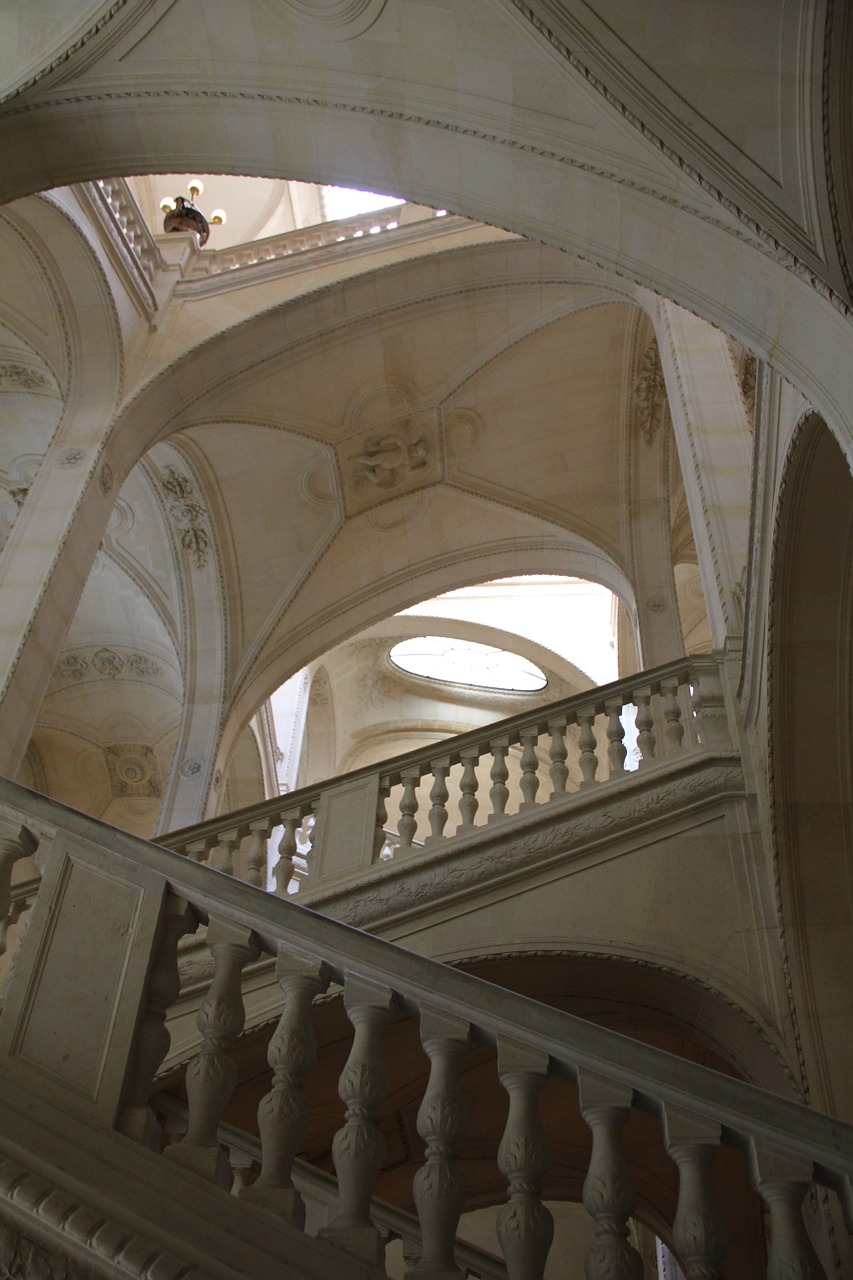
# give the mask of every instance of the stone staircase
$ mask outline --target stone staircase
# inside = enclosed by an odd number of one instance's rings
[[[744,791],[715,661],[691,658],[465,737],[177,834],[168,849],[122,833],[8,782],[0,781],[0,909],[11,939],[0,1035],[0,1262],[11,1276],[257,1277],[380,1275],[387,1236],[403,1239],[411,1280],[446,1280],[463,1272],[498,1280],[500,1263],[454,1242],[464,1195],[463,1165],[473,1159],[502,1190],[498,1234],[509,1280],[542,1277],[553,1229],[544,1199],[549,1153],[582,1130],[582,1202],[595,1231],[585,1270],[590,1280],[645,1274],[630,1231],[637,1186],[645,1196],[667,1161],[674,1191],[666,1231],[688,1280],[757,1276],[794,1280],[845,1274],[845,1232],[853,1228],[853,1127],[791,1100],[489,983],[330,917],[398,919],[436,901],[440,885],[382,908],[382,888],[396,878],[416,885],[426,863],[447,892],[472,902],[481,888],[471,869],[490,852],[487,880],[511,879],[645,824],[644,841],[666,817],[664,796],[681,795],[681,831],[690,809]],[[337,1131],[330,1147],[337,1180],[296,1161],[313,1108],[330,1106],[317,1092],[315,1031],[326,1018],[350,1029],[340,1062]],[[401,1203],[415,1205],[417,1216],[375,1199],[389,1137],[384,1111],[391,1090],[417,1090],[417,1126],[425,1157]],[[248,1007],[255,1041],[265,1045],[268,1069],[259,1081],[258,1141],[233,1125]],[[473,1081],[493,1080],[503,1098],[497,1140],[466,1149],[466,1104],[481,1104]],[[9,892],[11,867],[35,852],[43,874],[37,890]],[[484,763],[492,786],[490,821],[477,825],[474,804]],[[306,1231],[305,1199],[335,1201],[315,1236]],[[269,843],[281,847],[272,894],[261,887]],[[431,778],[426,838],[417,822],[421,778]],[[400,1070],[419,1040],[424,1067],[399,1085]],[[598,741],[606,742],[609,778],[596,782]],[[634,718],[639,769],[625,770]],[[536,784],[546,767],[552,795],[539,804]],[[443,833],[455,805],[460,820],[452,837]],[[327,897],[331,914],[305,908]]]

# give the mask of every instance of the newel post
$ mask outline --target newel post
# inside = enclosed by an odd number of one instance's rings
[[[148,1103],[155,1075],[169,1048],[170,1036],[165,1024],[168,1011],[180,993],[180,978],[178,962],[178,944],[181,937],[196,930],[198,922],[188,902],[175,894],[168,893],[164,902],[161,924],[153,955],[147,990],[147,1003],[137,1031],[124,1106],[117,1127],[128,1136],[153,1149],[159,1149],[160,1127]]]

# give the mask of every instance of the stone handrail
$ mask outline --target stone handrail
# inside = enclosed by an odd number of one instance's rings
[[[262,1172],[240,1195],[299,1224],[303,1208],[291,1176],[305,1116],[301,1081],[314,1060],[311,1002],[332,982],[340,984],[355,1038],[339,1084],[346,1117],[333,1145],[340,1212],[322,1234],[329,1240],[378,1264],[382,1246],[369,1209],[382,1159],[382,1140],[374,1120],[388,1090],[382,1059],[382,1030],[395,1014],[416,1017],[432,1068],[417,1120],[426,1148],[426,1163],[413,1188],[422,1234],[421,1275],[438,1275],[452,1269],[455,1230],[462,1201],[453,1150],[465,1130],[457,1070],[471,1042],[497,1051],[496,1071],[509,1099],[506,1133],[494,1157],[509,1186],[498,1228],[510,1277],[541,1277],[549,1245],[551,1219],[538,1194],[548,1146],[537,1116],[537,1095],[550,1075],[577,1083],[581,1116],[592,1131],[592,1157],[582,1199],[597,1228],[587,1276],[643,1274],[626,1236],[633,1207],[632,1173],[621,1147],[621,1131],[634,1107],[656,1118],[679,1175],[679,1197],[671,1238],[689,1276],[719,1276],[727,1234],[715,1207],[709,1166],[720,1142],[743,1152],[770,1217],[769,1276],[816,1280],[825,1275],[806,1230],[801,1204],[812,1180],[839,1195],[849,1230],[853,1225],[853,1126],[783,1098],[438,963],[221,874],[3,782],[0,797],[19,811],[26,800],[37,828],[51,822],[57,832],[0,1022],[0,1069],[30,1088],[38,1077],[62,1105],[144,1142],[152,1133],[149,1100],[167,1045],[162,1022],[179,989],[177,944],[181,935],[205,923],[215,974],[198,1018],[203,1048],[187,1069],[188,1131],[165,1156],[216,1184],[231,1182],[216,1133],[238,1075],[230,1053],[244,1022],[241,969],[264,953],[274,956],[284,1007],[268,1049],[273,1086],[259,1107]],[[94,1064],[83,1080],[74,1061]],[[66,1011],[73,974],[74,1017]]]
[[[274,830],[282,828],[274,874],[277,894],[285,895],[307,876],[309,888],[336,884],[388,858],[409,859],[423,846],[433,849],[458,835],[464,837],[512,820],[514,810],[525,815],[617,783],[631,775],[630,762],[643,772],[700,750],[732,751],[718,661],[712,654],[687,657],[397,757],[160,837],[166,846],[260,886],[267,883],[268,842]],[[628,762],[625,741],[626,709],[637,730],[636,760]],[[477,822],[479,790],[488,786],[489,810],[484,822]],[[547,797],[538,796],[546,769],[550,788]],[[607,778],[597,777],[603,756],[606,760]],[[445,832],[452,815],[458,819],[452,831]],[[392,807],[398,814],[395,824],[388,820]],[[421,782],[430,779],[428,797]]]

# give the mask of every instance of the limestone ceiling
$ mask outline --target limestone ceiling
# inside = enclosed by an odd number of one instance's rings
[[[373,6],[343,9],[330,27],[327,9],[254,0],[160,0],[128,0],[82,43],[78,37],[102,6],[78,7],[73,24],[63,16],[39,26],[31,17],[16,14],[17,54],[27,67],[48,66],[65,41],[71,53],[26,92],[46,112],[72,112],[76,104],[112,104],[159,100],[172,132],[172,156],[150,156],[135,172],[180,169],[181,134],[187,135],[186,155],[199,151],[198,129],[205,120],[210,172],[237,170],[226,158],[238,115],[245,171],[270,176],[329,180],[418,195],[417,158],[410,154],[394,176],[369,147],[354,147],[333,117],[362,112],[452,130],[465,127],[511,149],[524,143],[569,164],[588,166],[671,200],[676,194],[702,216],[730,226],[758,226],[828,274],[839,274],[826,176],[820,120],[824,93],[825,6],[804,0],[703,3],[699,0],[668,0],[642,7],[625,0],[588,0],[568,5],[555,0],[460,0],[440,6],[395,0]],[[287,137],[287,174],[281,167],[280,143],[310,100],[319,127],[299,127]],[[114,124],[105,119],[90,141],[114,152]],[[55,140],[47,143],[45,159],[63,165]],[[142,160],[147,141],[140,136],[128,141]],[[73,175],[56,172],[46,185],[57,185]]]
[[[513,2],[572,59],[598,81],[638,126],[642,122],[684,163],[703,175],[763,226],[772,219],[802,251],[822,257],[817,188],[813,182],[823,160],[812,151],[820,141],[810,133],[810,115],[819,108],[822,91],[824,5],[802,0],[781,4],[776,0],[751,0],[747,3],[715,3],[712,9],[702,0],[658,0],[652,5],[638,5],[630,0],[534,0]]]
[[[372,601],[369,622],[427,594],[414,580],[449,558],[461,566],[485,553],[497,559],[497,573],[514,572],[516,553],[500,552],[518,539],[529,548],[525,571],[538,569],[545,544],[561,546],[578,571],[599,578],[608,559],[613,582],[628,556],[621,446],[629,428],[637,309],[627,304],[592,304],[589,289],[579,286],[576,311],[568,294],[562,297],[563,318],[554,319],[552,299],[535,287],[518,294],[497,286],[354,322],[300,356],[269,361],[216,392],[217,417],[205,420],[203,403],[173,441],[188,443],[206,476],[206,495],[225,559],[236,680],[243,680],[266,648],[297,625],[311,632],[327,613],[340,629],[327,642],[339,641],[349,628],[343,600]],[[460,582],[483,580],[483,568],[460,568]],[[389,594],[385,602],[375,589],[385,578]],[[279,670],[271,687],[290,673]]]

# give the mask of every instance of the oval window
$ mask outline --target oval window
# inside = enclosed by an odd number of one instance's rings
[[[490,645],[438,636],[423,636],[401,641],[389,651],[393,663],[407,673],[433,680],[494,690],[518,692],[535,692],[547,687],[547,678],[536,665],[517,654]]]

